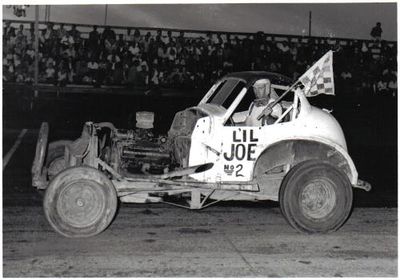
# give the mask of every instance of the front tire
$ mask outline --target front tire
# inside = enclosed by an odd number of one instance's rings
[[[117,195],[114,187],[111,181],[102,173],[96,169],[89,167],[75,167],[64,170],[60,173],[51,181],[49,186],[46,191],[44,199],[44,209],[46,217],[52,227],[61,234],[67,237],[90,237],[98,234],[107,228],[113,219],[117,208]]]
[[[290,225],[300,232],[311,233],[324,233],[336,231],[342,226],[349,216],[352,208],[353,195],[351,185],[347,176],[339,169],[335,166],[329,163],[317,160],[310,160],[298,164],[289,171],[282,182],[279,195],[280,206],[283,214]]]

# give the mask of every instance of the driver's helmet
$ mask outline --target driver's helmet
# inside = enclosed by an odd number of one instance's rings
[[[265,87],[270,87],[271,85],[271,83],[269,79],[259,79],[261,80],[257,80],[253,85],[254,92],[256,96],[256,98],[260,99],[261,98],[267,98],[270,92],[270,89]]]

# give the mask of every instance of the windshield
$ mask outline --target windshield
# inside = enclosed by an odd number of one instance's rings
[[[207,103],[221,106],[225,108],[227,110],[240,92],[246,85],[245,82],[242,81],[238,79],[228,79],[221,82],[221,83],[216,89],[212,95],[208,100]]]

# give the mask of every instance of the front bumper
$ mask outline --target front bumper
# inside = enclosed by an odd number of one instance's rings
[[[44,166],[45,162],[46,155],[48,143],[49,126],[47,122],[43,122],[39,131],[34,161],[33,162],[31,171],[32,175],[32,186],[33,186],[39,189],[45,189],[47,185],[46,171]]]
[[[372,188],[371,184],[367,182],[360,179],[358,179],[357,184],[352,186],[355,188],[359,188],[362,189],[366,191],[370,191]]]

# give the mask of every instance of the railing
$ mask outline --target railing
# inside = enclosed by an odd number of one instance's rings
[[[207,34],[218,35],[224,35],[228,34],[232,37],[237,37],[241,39],[248,37],[254,37],[257,33],[236,32],[232,32],[208,30],[192,30],[184,29],[162,28],[142,27],[138,27],[107,25],[109,27],[114,30],[117,35],[120,34],[126,35],[128,29],[134,30],[137,29],[143,34],[148,32],[152,35],[156,34],[157,30],[167,31],[171,31],[173,36],[178,36],[180,32],[184,32],[186,37],[193,37],[206,36]],[[322,44],[326,43],[332,45],[339,43],[340,45],[345,46],[353,44],[354,42],[365,43],[369,46],[373,45],[375,41],[371,40],[356,39],[332,37],[301,36],[297,35],[278,34],[264,33],[267,41],[277,41],[275,42],[283,41],[299,43],[308,43],[309,41],[313,41],[318,44]],[[48,23],[51,23],[55,26],[59,26],[62,24],[66,27],[75,25],[77,29],[83,34],[82,38],[87,38],[94,25],[84,24],[77,24],[61,22],[49,22],[39,21],[39,29],[45,28]],[[30,25],[34,23],[33,21],[21,20],[3,20],[3,23],[10,22],[12,27],[18,27],[18,25],[23,24],[25,29],[31,26]],[[397,41],[386,41],[389,47],[397,46]],[[96,25],[99,32],[103,32],[106,26]]]

